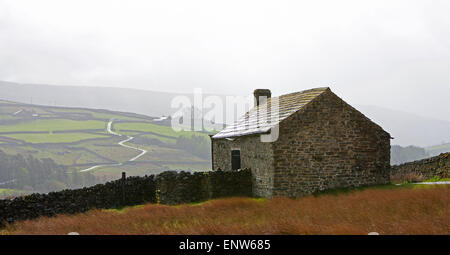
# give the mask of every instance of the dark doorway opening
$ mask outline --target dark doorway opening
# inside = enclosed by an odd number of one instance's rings
[[[232,150],[231,152],[231,156],[232,170],[242,169],[241,168],[241,163],[240,150]]]

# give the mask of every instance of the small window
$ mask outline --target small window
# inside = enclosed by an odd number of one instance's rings
[[[240,150],[232,150],[231,152],[231,156],[232,170],[242,169],[241,168],[241,163]]]

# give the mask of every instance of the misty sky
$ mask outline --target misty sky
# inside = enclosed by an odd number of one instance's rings
[[[330,86],[334,92],[350,103],[382,106],[436,118],[449,120],[450,70],[450,0],[363,1],[258,1],[166,0],[162,1],[66,0],[0,0],[0,80],[27,83],[124,87],[152,90],[192,92],[193,87],[203,88],[205,92],[225,94],[247,94],[255,88],[270,88],[275,95],[321,86]]]

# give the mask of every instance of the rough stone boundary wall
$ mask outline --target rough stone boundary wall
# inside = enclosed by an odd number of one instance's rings
[[[251,171],[247,169],[239,171],[229,172],[218,171],[189,173],[170,171],[155,175],[140,177],[127,177],[125,183],[125,200],[123,196],[122,181],[118,180],[81,189],[67,190],[45,194],[33,194],[8,200],[0,200],[0,227],[18,220],[33,219],[42,216],[54,216],[58,214],[71,214],[83,212],[96,208],[100,209],[111,208],[116,208],[146,203],[174,204],[199,202],[215,198],[234,196],[252,196],[252,190]]]
[[[199,172],[192,173],[186,172],[173,172],[175,171],[164,172],[156,176],[155,180],[157,184],[156,194],[158,203],[171,205],[183,203],[190,203],[203,201],[222,197],[241,196],[252,196],[252,177],[250,169],[238,171],[221,171]]]
[[[450,153],[444,153],[437,156],[421,160],[410,162],[395,166],[391,166],[391,175],[397,175],[395,174],[404,175],[411,173],[417,173],[422,175],[426,179],[432,178],[438,176],[442,178],[446,178],[450,177]]]

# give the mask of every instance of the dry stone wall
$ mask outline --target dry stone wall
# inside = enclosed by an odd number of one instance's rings
[[[437,156],[412,162],[405,163],[400,165],[392,166],[391,169],[391,175],[406,175],[410,173],[416,173],[422,175],[425,179],[429,179],[438,176],[441,178],[450,178],[450,153],[444,153]]]
[[[169,171],[160,174],[141,177],[127,177],[124,182],[119,180],[80,189],[59,191],[46,194],[33,194],[8,200],[0,200],[0,227],[18,220],[32,219],[42,216],[53,216],[57,214],[70,214],[84,212],[94,208],[115,208],[146,203],[174,204],[199,202],[214,198],[233,196],[252,196],[251,170],[228,172],[219,171],[215,172],[198,172],[194,173]]]
[[[170,171],[159,174],[155,179],[157,187],[157,198],[161,204],[174,204],[198,202],[221,197],[240,196],[252,196],[252,190],[251,171],[247,169],[243,170],[230,172],[219,171],[203,172],[197,172],[193,173],[187,172],[182,172],[178,173],[174,171]]]

